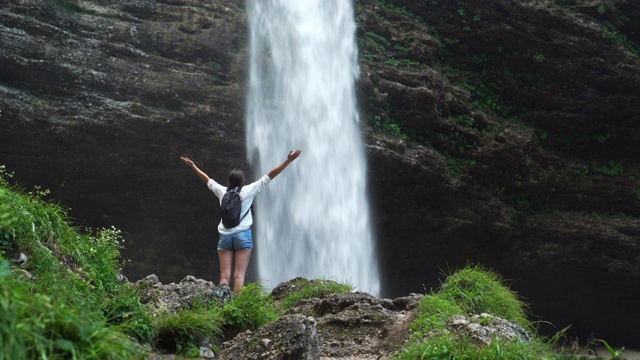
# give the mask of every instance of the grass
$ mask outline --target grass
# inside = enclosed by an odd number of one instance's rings
[[[221,315],[219,308],[210,304],[209,306],[197,306],[193,308],[181,310],[175,314],[158,314],[153,323],[155,329],[154,346],[159,349],[169,353],[176,353],[191,356],[199,355],[199,345],[206,339],[210,340],[219,335],[224,321]]]
[[[318,279],[309,281],[305,280],[296,285],[298,285],[300,290],[293,291],[286,294],[280,302],[282,308],[286,311],[304,299],[317,298],[321,298],[331,294],[349,293],[354,289],[351,285],[339,283],[329,280]]]
[[[235,336],[235,334],[248,330],[255,330],[264,325],[275,320],[279,317],[280,313],[277,305],[264,288],[254,283],[246,285],[232,300],[224,304],[221,309],[221,313],[224,318],[224,328],[227,336]]]
[[[108,359],[131,359],[146,353],[140,344],[151,339],[150,323],[145,311],[129,285],[118,281],[117,277],[123,264],[119,256],[122,241],[116,229],[102,229],[95,232],[82,231],[69,225],[66,211],[57,204],[48,203],[43,198],[49,193],[36,187],[30,191],[9,184],[10,175],[0,166],[0,320],[0,359],[56,359],[60,358],[79,359],[103,358]],[[21,254],[27,255],[27,262],[20,266],[12,266],[8,260],[17,258]]]
[[[526,304],[522,301],[505,285],[503,280],[498,274],[480,266],[469,266],[449,276],[441,286],[438,295],[456,304],[465,312],[473,314],[488,313],[513,321],[526,328],[532,327],[527,319]]]
[[[461,315],[487,313],[514,322],[519,326],[527,330],[533,330],[532,323],[527,319],[526,306],[504,283],[500,276],[493,272],[480,266],[468,266],[457,272],[449,275],[438,291],[429,293],[422,298],[417,317],[410,326],[411,334],[403,349],[395,354],[394,359],[539,359],[552,358],[551,353],[551,347],[541,339],[535,338],[529,342],[494,337],[489,344],[479,344],[465,333],[454,333],[445,326],[454,315]]]

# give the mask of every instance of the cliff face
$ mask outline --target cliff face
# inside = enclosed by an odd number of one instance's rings
[[[598,336],[628,346],[640,346],[633,336],[638,322],[640,237],[640,149],[640,96],[639,27],[640,3],[629,1],[445,1],[362,1],[356,1],[361,71],[358,87],[369,165],[369,184],[386,296],[397,296],[438,286],[439,274],[471,262],[481,262],[514,281],[513,287],[532,304],[532,312],[560,328],[570,323],[583,334],[593,330]],[[156,0],[51,1],[9,0],[0,8],[0,159],[23,185],[40,184],[52,190],[51,198],[71,207],[71,214],[80,224],[95,227],[116,225],[128,234],[127,256],[133,260],[125,270],[132,279],[156,272],[164,282],[175,281],[187,274],[216,280],[215,246],[217,215],[210,192],[177,159],[189,155],[214,178],[224,178],[230,168],[246,162],[243,125],[247,51],[247,23],[242,1]]]
[[[41,183],[52,191],[52,197],[71,207],[71,216],[90,227],[115,225],[130,234],[131,273],[135,278],[158,271],[161,276],[179,277],[189,267],[199,276],[214,278],[215,234],[213,201],[207,189],[179,160],[179,156],[191,156],[212,175],[222,179],[232,167],[245,162],[243,131],[243,84],[246,56],[246,17],[236,2],[149,1],[59,2],[67,7],[44,1],[9,1],[0,11],[2,46],[0,64],[2,124],[0,159],[23,185]]]
[[[437,286],[436,269],[458,268],[467,261],[489,264],[514,282],[513,287],[531,302],[533,313],[561,328],[570,322],[581,334],[593,329],[600,336],[633,343],[633,323],[639,321],[631,305],[640,298],[637,286],[640,239],[640,177],[638,163],[638,138],[640,69],[637,24],[638,4],[625,1],[494,1],[488,3],[467,1],[392,1],[383,2],[359,2],[358,11],[362,74],[361,99],[374,133],[385,132],[396,136],[386,142],[369,137],[368,146],[372,167],[371,186],[377,213],[383,269],[389,290],[420,289],[418,281]],[[618,328],[603,325],[613,319],[623,319]]]

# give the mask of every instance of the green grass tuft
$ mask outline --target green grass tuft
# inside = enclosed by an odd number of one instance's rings
[[[454,315],[462,315],[487,313],[515,322],[523,328],[532,330],[531,322],[526,319],[526,305],[508,288],[497,274],[480,266],[468,266],[457,272],[449,275],[438,291],[426,295],[422,298],[416,318],[410,326],[411,333],[403,349],[394,355],[394,359],[548,359],[555,359],[557,355],[552,352],[549,344],[538,337],[529,342],[495,338],[488,344],[480,344],[463,333],[454,333],[445,326]]]
[[[251,330],[255,330],[264,325],[277,319],[279,315],[278,307],[274,301],[264,288],[254,283],[246,285],[231,301],[224,304],[221,309],[221,314],[224,319],[224,328],[227,336],[234,336],[242,331]]]
[[[300,289],[296,291],[287,293],[280,303],[282,307],[286,310],[290,308],[303,299],[316,298],[321,298],[331,294],[348,293],[352,291],[353,287],[347,284],[343,284],[329,280],[316,279],[316,280],[307,281],[302,284]]]
[[[223,321],[219,308],[213,304],[207,306],[201,306],[194,308],[181,310],[175,314],[170,315],[161,313],[158,314],[154,321],[155,335],[153,342],[156,348],[163,350],[170,353],[176,353],[193,356],[198,354],[200,344],[206,338],[211,340],[220,334]]]
[[[466,313],[476,314],[487,313],[504,318],[526,328],[531,328],[531,324],[527,319],[526,304],[517,297],[504,283],[501,277],[496,273],[480,266],[469,266],[449,276],[441,286],[438,295],[456,304]]]

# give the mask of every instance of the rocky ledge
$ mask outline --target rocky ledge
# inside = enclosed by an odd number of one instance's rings
[[[393,299],[379,298],[363,292],[351,292],[301,300],[275,321],[267,324],[254,331],[245,331],[226,341],[217,343],[206,338],[200,349],[200,357],[224,359],[328,359],[361,360],[386,359],[401,348],[402,342],[410,336],[409,325],[416,315],[422,294],[413,294]],[[211,282],[188,276],[178,283],[162,284],[156,275],[151,275],[135,283],[143,302],[152,309],[165,309],[170,313],[189,307],[194,300],[223,304],[232,298],[228,286],[217,286]],[[479,346],[490,343],[494,337],[524,342],[531,342],[532,336],[526,330],[504,319],[487,314],[468,315],[451,318],[444,331],[463,334],[477,342]],[[277,301],[282,300],[287,293],[299,290],[299,284],[309,280],[297,278],[276,286],[270,296]],[[175,354],[154,354],[153,359],[175,359]]]

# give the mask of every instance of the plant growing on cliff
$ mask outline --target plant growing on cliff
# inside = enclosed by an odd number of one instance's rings
[[[595,171],[602,174],[612,176],[616,176],[620,175],[624,173],[624,168],[620,163],[613,161],[608,161],[606,165],[602,166],[595,167],[594,170]]]
[[[611,40],[617,44],[622,46],[637,56],[640,56],[640,48],[634,43],[628,39],[628,37],[612,25],[607,23],[602,26],[602,31],[603,37],[607,38]]]
[[[266,289],[254,283],[245,286],[231,301],[224,304],[221,309],[221,315],[223,319],[223,328],[228,336],[233,336],[245,330],[255,330],[264,325],[277,319],[279,315],[279,312],[276,304],[266,291]]]
[[[403,349],[394,355],[395,359],[534,359],[553,358],[549,346],[540,339],[535,338],[530,341],[520,341],[494,337],[488,343],[480,344],[464,333],[455,334],[446,326],[455,315],[479,314],[485,312],[512,321],[524,329],[531,329],[531,324],[526,317],[525,304],[508,288],[497,274],[480,266],[469,266],[457,272],[449,275],[438,291],[426,295],[422,298],[416,318],[410,326],[411,334]]]
[[[316,279],[304,283],[299,290],[287,293],[287,294],[280,302],[285,311],[304,299],[315,298],[321,298],[331,294],[338,294],[351,292],[350,291],[354,288],[350,285],[336,282],[328,280]]]
[[[156,348],[172,353],[182,354],[188,356],[198,356],[200,344],[206,339],[211,339],[216,336],[221,332],[223,321],[220,311],[216,304],[204,306],[197,305],[189,309],[183,309],[174,314],[167,314],[159,313],[154,319],[154,325],[155,333],[153,342]]]
[[[3,167],[0,171],[0,267],[0,353],[0,359],[63,358],[83,358],[130,359],[144,353],[144,349],[128,336],[134,336],[143,342],[150,339],[149,318],[129,286],[116,279],[120,268],[119,249],[120,238],[116,230],[101,230],[96,233],[82,232],[68,224],[65,210],[58,205],[45,202],[42,198],[48,192],[37,188],[32,191],[10,186]],[[22,258],[13,268],[6,259]]]
[[[544,55],[540,53],[537,53],[533,55],[533,60],[538,63],[541,63],[545,61],[545,57]]]
[[[525,310],[527,305],[519,299],[509,288],[505,286],[502,278],[496,273],[477,265],[475,266],[469,266],[449,276],[441,286],[438,295],[455,303],[466,313],[477,314],[485,312],[513,321],[522,326],[529,328],[532,326],[527,319]]]

